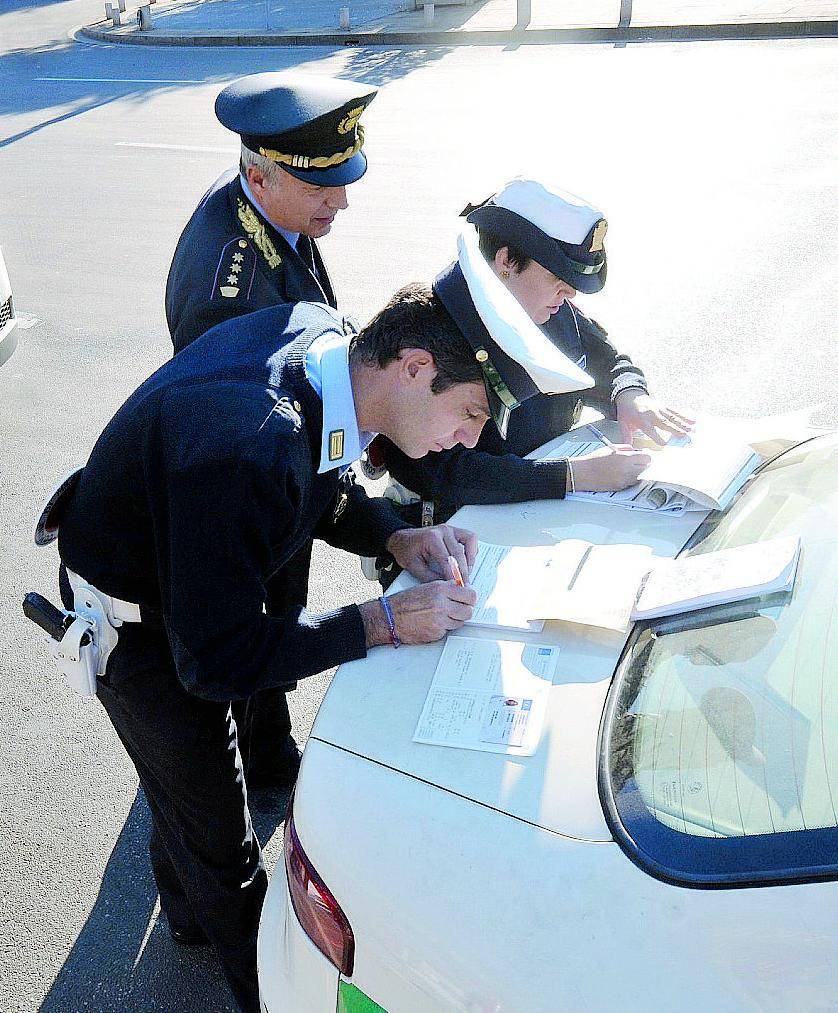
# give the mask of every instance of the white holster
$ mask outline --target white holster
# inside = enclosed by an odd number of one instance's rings
[[[125,622],[140,622],[140,610],[138,606],[104,594],[69,569],[67,573],[74,595],[73,611],[67,614],[74,618],[61,641],[52,643],[51,652],[58,666],[71,688],[83,696],[90,697],[96,695],[96,678],[104,675],[108,659],[118,640],[118,628]]]

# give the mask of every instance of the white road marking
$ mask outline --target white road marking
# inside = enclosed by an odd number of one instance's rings
[[[96,83],[120,83],[165,84],[203,84],[208,83],[204,80],[178,79],[132,79],[98,78],[54,77],[39,77],[34,80],[40,81],[61,82]]]
[[[115,146],[123,146],[153,149],[174,150],[230,154],[236,154],[239,149],[228,147],[197,146],[157,143],[131,142],[115,142]]]
[[[30,329],[32,327],[41,322],[39,318],[31,314],[16,312],[17,327],[22,330]]]

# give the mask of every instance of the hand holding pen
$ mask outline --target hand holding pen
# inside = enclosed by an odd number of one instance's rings
[[[636,483],[640,474],[651,462],[650,454],[636,450],[628,444],[615,444],[610,440],[595,426],[587,424],[586,428],[593,433],[602,444],[601,448],[590,453],[570,459],[569,466],[573,480],[573,491],[602,492],[618,491]]]

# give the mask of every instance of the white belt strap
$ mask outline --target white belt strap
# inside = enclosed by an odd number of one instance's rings
[[[68,568],[67,573],[69,581],[75,595],[83,594],[85,589],[89,589],[94,592],[104,607],[109,621],[113,627],[118,628],[123,622],[132,623],[137,623],[141,622],[140,606],[105,594]]]

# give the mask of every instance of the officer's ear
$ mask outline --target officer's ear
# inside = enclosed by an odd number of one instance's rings
[[[264,190],[269,181],[266,176],[263,170],[258,166],[250,164],[247,168],[245,175],[248,184],[251,189],[258,192]]]
[[[436,375],[437,369],[433,356],[428,350],[417,348],[402,349],[398,360],[399,366],[399,373],[406,384],[426,381],[430,383]]]
[[[503,278],[507,278],[513,273],[517,273],[518,264],[516,260],[510,256],[510,250],[508,246],[502,246],[497,251],[493,261],[496,273]]]

